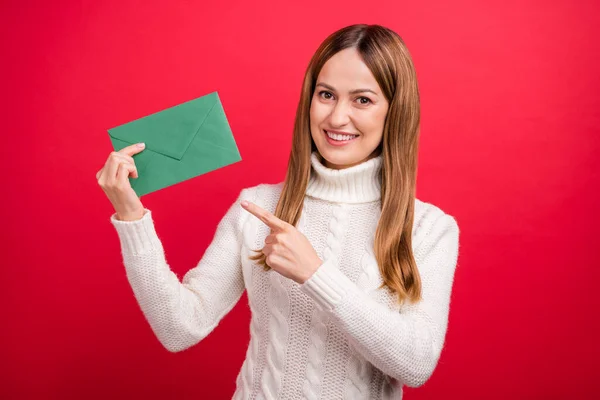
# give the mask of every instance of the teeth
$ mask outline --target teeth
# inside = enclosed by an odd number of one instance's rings
[[[340,141],[349,140],[354,138],[358,136],[359,135],[349,135],[333,134],[327,131],[326,130],[326,134],[331,138],[334,140]]]

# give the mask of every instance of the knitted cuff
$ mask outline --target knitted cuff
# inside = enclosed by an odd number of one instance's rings
[[[116,219],[116,213],[110,216],[110,220],[117,232],[120,240],[122,251],[124,255],[134,255],[154,250],[161,247],[161,243],[157,235],[151,213],[149,209],[144,208],[145,212],[142,218],[132,221],[123,221]]]
[[[356,285],[335,265],[334,258],[324,262],[310,278],[300,285],[300,289],[314,300],[321,309],[330,311],[334,309],[336,305],[340,303],[346,295],[353,291],[357,290]]]

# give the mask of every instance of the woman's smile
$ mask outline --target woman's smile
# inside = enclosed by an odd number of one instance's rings
[[[335,146],[343,146],[355,140],[360,135],[351,135],[332,133],[325,130],[323,130],[323,132],[326,138],[328,143]]]

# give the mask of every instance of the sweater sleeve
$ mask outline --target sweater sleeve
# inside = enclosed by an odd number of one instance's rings
[[[114,213],[110,219],[118,234],[126,275],[138,303],[153,332],[164,347],[171,352],[182,351],[196,344],[208,335],[239,300],[245,288],[241,266],[242,226],[248,215],[244,212],[239,203],[245,199],[250,200],[250,189],[243,189],[234,204],[230,206],[225,215],[218,224],[214,237],[197,265],[186,273],[181,282],[166,261],[164,249],[155,229],[151,211],[145,208],[145,214],[141,219],[133,221],[119,221]]]
[[[365,293],[330,261],[325,261],[317,271],[301,286],[302,290],[314,299],[318,306],[330,315],[334,323],[343,331],[350,342],[364,358],[388,376],[410,387],[417,387],[423,385],[433,373],[441,354],[447,329],[451,291],[458,257],[459,237],[459,229],[455,219],[447,214],[438,215],[418,229],[427,228],[427,232],[415,250],[415,258],[422,282],[422,300],[414,304],[406,303],[401,312],[397,312],[374,300]]]

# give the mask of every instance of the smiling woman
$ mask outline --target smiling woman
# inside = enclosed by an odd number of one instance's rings
[[[458,257],[459,229],[456,220],[436,206],[415,198],[420,109],[418,87],[412,60],[400,36],[386,27],[363,24],[350,26],[333,33],[319,46],[306,71],[295,121],[291,152],[285,182],[244,188],[219,223],[214,238],[196,267],[187,272],[181,282],[169,267],[149,209],[140,218],[126,222],[110,216],[119,236],[127,275],[139,305],[160,342],[170,351],[181,351],[194,345],[210,334],[246,291],[251,311],[250,342],[236,381],[235,399],[266,398],[381,399],[402,398],[403,385],[415,387],[424,384],[434,372],[444,346],[453,280]]]
[[[324,165],[329,168],[342,169],[357,165],[377,155],[376,149],[380,145],[389,104],[375,78],[356,49],[351,47],[334,54],[325,64],[319,73],[310,108],[311,134],[318,151],[325,158]]]

